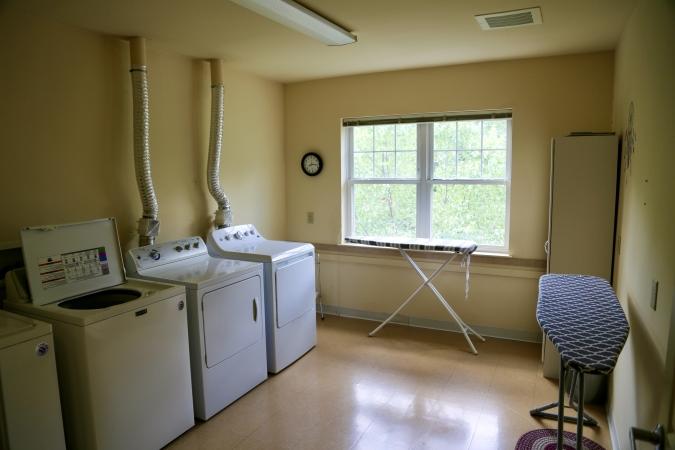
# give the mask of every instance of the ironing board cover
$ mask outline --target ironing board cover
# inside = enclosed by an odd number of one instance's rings
[[[460,253],[464,255],[470,255],[477,249],[477,245],[474,241],[462,240],[430,239],[422,238],[374,237],[346,237],[345,241],[351,243],[396,248],[406,250],[415,250],[438,251]]]
[[[601,374],[609,374],[614,368],[618,357],[628,336],[629,328],[625,315],[612,288],[606,280],[595,276],[560,274],[548,274],[541,277],[539,283],[539,296],[536,313],[537,320],[546,335],[553,343],[565,363],[584,373]]]

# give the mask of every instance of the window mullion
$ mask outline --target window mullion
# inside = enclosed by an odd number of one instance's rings
[[[354,127],[349,127],[347,130],[347,148],[348,152],[347,159],[347,178],[348,182],[346,187],[347,191],[347,204],[345,208],[345,214],[348,215],[345,221],[346,229],[346,235],[350,236],[354,234],[354,227],[355,223],[354,212],[354,182],[353,184],[354,176]]]
[[[432,176],[432,165],[430,151],[431,146],[430,137],[432,124],[428,123],[418,124],[418,163],[420,167],[418,177],[417,210],[417,227],[416,236],[420,238],[430,238],[430,180]]]

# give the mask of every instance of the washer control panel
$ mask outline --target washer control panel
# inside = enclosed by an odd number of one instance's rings
[[[229,248],[240,248],[244,244],[252,243],[259,240],[265,240],[251,223],[244,225],[239,225],[213,231],[213,236],[218,242],[219,247],[226,250]]]
[[[166,242],[160,244],[150,245],[129,250],[127,256],[128,270],[134,273],[140,273],[144,270],[202,255],[208,254],[207,248],[202,238],[198,236]]]

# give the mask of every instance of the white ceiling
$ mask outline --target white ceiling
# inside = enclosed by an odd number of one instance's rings
[[[93,31],[122,36],[139,35],[158,42],[186,55],[202,58],[221,57],[231,66],[275,80],[287,82],[352,74],[495,60],[608,50],[615,47],[624,24],[636,0],[429,0],[305,0],[303,4],[338,23],[358,36],[358,43],[342,47],[330,47],[225,0],[14,0],[14,7]],[[482,32],[473,15],[522,8],[541,6],[543,25]]]

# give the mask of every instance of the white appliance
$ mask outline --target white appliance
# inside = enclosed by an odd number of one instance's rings
[[[52,333],[52,329],[49,324],[0,310],[0,408],[0,448],[12,450],[27,449],[65,450],[65,445]]]
[[[194,407],[195,416],[205,421],[267,379],[267,367],[263,299],[263,264],[210,257],[204,243],[200,237],[192,237],[156,245],[150,245],[130,250],[126,255],[127,267],[134,275],[144,279],[183,285],[187,290],[188,323]]]
[[[125,278],[114,218],[81,223],[22,229],[21,236],[26,269],[11,271],[6,277],[8,298],[5,309],[50,323],[53,328],[66,441],[69,449],[156,449],[165,445],[194,425],[190,376],[185,287]]]
[[[267,240],[260,235],[253,225],[240,225],[211,231],[206,240],[211,254],[223,258],[264,263],[264,288],[267,350],[267,370],[272,373],[277,373],[301,357],[316,345],[315,278],[314,248],[311,244],[282,241]]]
[[[617,186],[618,138],[612,134],[576,135],[553,138],[551,144],[551,170],[550,179],[548,240],[545,244],[548,273],[568,273],[600,276],[611,282],[613,265]],[[556,380],[559,376],[559,354],[549,339],[544,339],[543,351],[543,375]],[[587,393],[592,392],[587,385]]]

